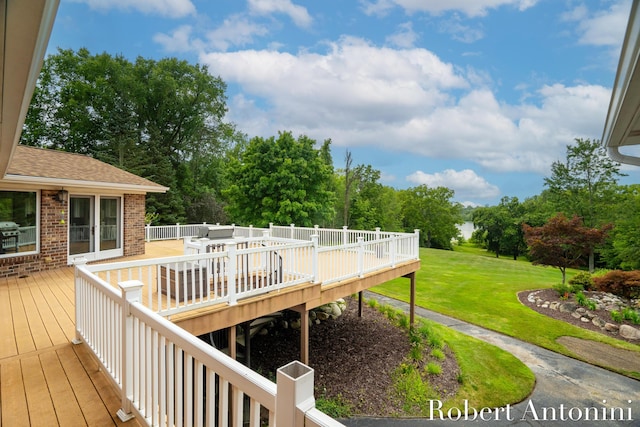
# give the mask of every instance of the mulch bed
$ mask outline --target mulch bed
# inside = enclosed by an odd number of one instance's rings
[[[407,359],[410,349],[407,333],[399,327],[395,326],[377,310],[363,303],[363,316],[358,318],[358,304],[356,299],[347,298],[347,308],[341,316],[310,327],[310,366],[314,369],[315,397],[339,398],[351,405],[353,415],[384,416],[403,416],[402,402],[393,397],[393,371]],[[251,365],[253,369],[274,380],[276,369],[294,360],[300,360],[300,330],[277,328],[270,335],[256,336],[251,341]],[[445,352],[448,358],[442,362],[442,374],[430,376],[430,385],[446,397],[457,392],[458,366],[451,352]]]

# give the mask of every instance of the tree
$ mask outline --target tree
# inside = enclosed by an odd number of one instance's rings
[[[611,233],[611,245],[602,250],[603,256],[607,261],[608,267],[615,269],[619,268],[625,270],[640,270],[640,185],[635,185],[620,187],[618,193],[618,203],[615,208],[611,208],[612,216],[616,215],[615,222],[615,227]]]
[[[424,184],[401,192],[402,210],[404,220],[403,224],[406,231],[420,229],[421,244],[427,247],[446,249],[452,249],[451,241],[460,234],[457,225],[463,223],[461,212],[461,205],[452,201],[454,194],[453,190],[443,187],[430,188]]]
[[[524,220],[524,207],[519,201],[517,197],[511,197],[504,196],[499,205],[491,207],[482,207],[475,209],[472,215],[472,219],[475,227],[474,238],[484,244],[489,251],[495,253],[497,258],[502,254],[510,254],[515,261],[526,249],[522,227]]]
[[[256,137],[250,140],[247,146],[237,153],[238,157],[230,160],[227,169],[229,186],[222,192],[228,202],[227,211],[232,221],[264,227],[271,222],[278,224],[296,224],[302,226],[313,226],[331,218],[333,214],[334,193],[329,190],[333,170],[326,162],[321,151],[314,148],[315,141],[305,136],[301,136],[296,140],[290,132],[280,132],[277,139]]]
[[[566,162],[562,163],[558,161],[554,162],[551,167],[552,175],[544,180],[546,186],[558,211],[563,212],[567,215],[576,215],[582,217],[587,227],[596,227],[606,222],[607,210],[613,202],[614,190],[618,177],[624,175],[619,172],[619,164],[609,158],[604,147],[598,140],[580,139],[575,139],[576,146],[567,146]],[[589,272],[594,271],[594,252],[590,252],[589,257]]]
[[[539,264],[553,266],[559,268],[562,274],[562,284],[566,282],[566,269],[583,266],[586,258],[594,246],[603,243],[611,226],[607,226],[600,229],[583,226],[582,219],[574,215],[570,220],[560,212],[544,225],[539,227],[534,227],[524,224],[523,229],[526,241],[529,246],[529,254],[533,264]]]
[[[74,50],[61,50],[46,58],[24,125],[22,143],[84,154],[91,156],[169,187],[167,194],[150,194],[147,200],[147,210],[159,214],[160,223],[174,223],[185,219],[185,206],[195,195],[186,193],[209,194],[216,191],[213,183],[202,182],[199,166],[217,158],[234,133],[232,127],[223,121],[226,111],[225,85],[222,80],[209,74],[207,68],[171,58],[156,60],[139,58],[133,63],[120,56],[112,56],[106,53],[92,56],[87,49]]]

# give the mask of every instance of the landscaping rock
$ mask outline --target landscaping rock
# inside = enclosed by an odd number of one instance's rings
[[[574,303],[568,302],[564,302],[566,303],[561,303],[559,306],[559,311],[569,313],[573,313],[578,307],[578,305]]]
[[[592,323],[597,326],[604,329],[606,322],[603,320],[598,316],[597,316],[592,319]]]
[[[627,339],[634,340],[640,340],[640,329],[635,328],[631,326],[622,324],[619,328],[619,335]]]
[[[608,323],[605,323],[604,329],[610,332],[614,332],[614,333],[619,331],[619,327],[618,325],[607,322]]]

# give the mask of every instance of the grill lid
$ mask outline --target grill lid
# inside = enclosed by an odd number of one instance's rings
[[[17,231],[19,227],[17,223],[9,221],[0,221],[0,231]]]

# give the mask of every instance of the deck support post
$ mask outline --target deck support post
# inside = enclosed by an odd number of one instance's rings
[[[363,291],[359,291],[358,294],[358,316],[361,317],[362,317],[363,305],[363,300],[364,298]]]
[[[407,276],[410,280],[410,327],[413,328],[415,319],[415,279],[416,275],[414,271]]]
[[[237,344],[236,340],[237,340],[236,326],[234,325],[228,328],[229,355],[232,359],[236,360],[237,358]]]
[[[245,346],[245,365],[250,368],[251,366],[251,356],[250,358],[251,352],[251,321],[247,321],[243,323],[244,338]]]
[[[138,280],[122,281],[118,284],[121,289],[122,299],[122,319],[121,350],[122,372],[121,380],[122,384],[121,393],[121,407],[117,412],[118,418],[123,422],[128,421],[135,417],[132,410],[131,399],[133,399],[133,387],[134,371],[133,373],[134,359],[133,351],[134,345],[134,320],[130,313],[130,306],[134,303],[140,303],[142,300],[142,293],[143,283]]]
[[[301,355],[300,353],[301,360],[305,365],[309,365],[309,310],[305,310],[300,311],[300,316],[301,346]]]

